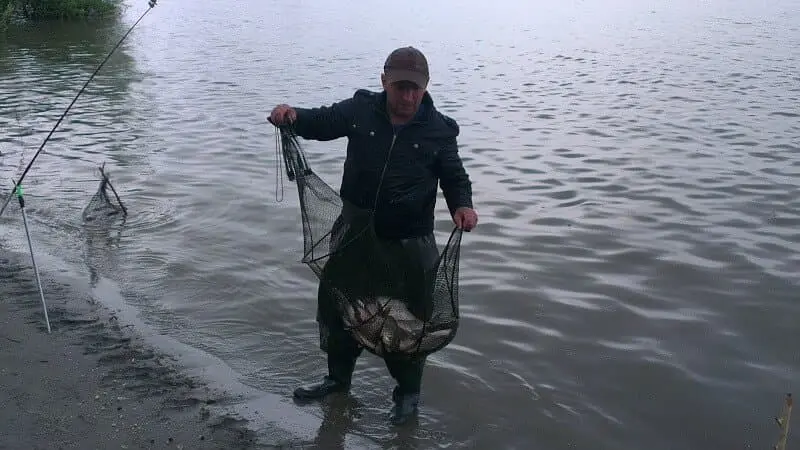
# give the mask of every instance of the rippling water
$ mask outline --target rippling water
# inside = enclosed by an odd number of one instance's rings
[[[462,154],[473,180],[480,227],[465,237],[461,270],[463,326],[452,346],[433,356],[426,375],[420,426],[407,435],[390,432],[383,418],[392,384],[381,362],[367,354],[359,363],[353,392],[360,403],[343,432],[364,435],[387,447],[409,442],[424,447],[648,449],[770,447],[778,436],[773,421],[784,392],[796,391],[800,363],[797,294],[800,282],[800,49],[800,16],[790,0],[755,5],[729,0],[664,2],[585,1],[550,4],[520,1],[382,5],[380,11],[362,1],[343,8],[335,2],[164,2],[140,23],[79,100],[25,180],[34,235],[48,251],[115,279],[153,328],[219,356],[253,387],[282,394],[322,373],[325,361],[317,349],[313,274],[299,262],[302,245],[296,190],[287,182],[282,201],[276,200],[275,141],[265,117],[274,104],[321,105],[346,97],[359,87],[378,89],[380,65],[390,49],[410,43],[427,52],[433,73],[431,92],[438,106],[460,122]],[[77,90],[145,6],[132,2],[126,22],[89,30],[81,26],[55,25],[27,31],[13,30],[0,46],[0,176],[16,178]],[[100,237],[81,228],[80,211],[97,185],[96,167],[104,160],[131,214],[126,223]],[[345,142],[307,142],[311,163],[331,185],[339,187]],[[0,228],[10,243],[23,237],[15,207],[8,210]],[[436,232],[445,240],[451,225],[440,200]]]

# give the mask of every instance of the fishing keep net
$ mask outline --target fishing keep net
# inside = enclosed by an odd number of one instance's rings
[[[82,212],[82,216],[85,222],[103,222],[107,220],[127,216],[127,211],[111,182],[108,175],[105,170],[105,163],[98,168],[101,179],[94,195],[92,196]]]
[[[345,327],[360,345],[377,356],[416,357],[430,354],[443,348],[454,339],[459,323],[459,256],[462,231],[455,227],[442,251],[438,251],[435,242],[431,243],[435,253],[434,258],[426,258],[419,245],[408,244],[410,240],[381,239],[376,233],[371,209],[360,208],[344,200],[310,168],[294,130],[288,126],[278,127],[277,139],[289,180],[297,182],[304,240],[303,262],[319,277],[322,297],[333,303],[328,309],[338,315]]]

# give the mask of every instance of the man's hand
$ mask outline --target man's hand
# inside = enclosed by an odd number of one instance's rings
[[[453,215],[453,220],[456,226],[461,229],[468,232],[470,231],[477,225],[478,219],[477,213],[471,208],[465,207],[459,207]]]
[[[280,104],[274,108],[268,118],[270,122],[274,125],[279,126],[289,124],[294,122],[297,118],[297,114],[295,110],[288,105],[284,104]]]

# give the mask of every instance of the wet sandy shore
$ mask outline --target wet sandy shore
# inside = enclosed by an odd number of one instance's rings
[[[245,449],[258,447],[254,433],[248,430],[246,421],[229,416],[221,416],[211,412],[211,405],[225,401],[224,394],[214,392],[180,373],[165,357],[149,349],[127,328],[118,326],[114,316],[90,301],[58,302],[58,291],[67,289],[54,283],[45,283],[45,291],[57,300],[48,306],[52,332],[48,334],[32,270],[15,257],[4,254],[0,259],[0,424],[0,449],[123,449],[160,448],[205,449]]]

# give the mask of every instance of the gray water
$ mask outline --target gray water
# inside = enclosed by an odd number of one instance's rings
[[[292,389],[325,373],[314,320],[315,277],[301,262],[302,240],[296,188],[285,180],[281,202],[276,197],[275,136],[265,116],[277,102],[314,107],[348,97],[358,88],[379,89],[380,66],[391,48],[411,44],[423,49],[431,63],[433,97],[438,107],[461,124],[461,153],[473,181],[479,227],[464,237],[461,267],[462,328],[453,344],[433,356],[426,373],[419,426],[397,433],[384,420],[392,384],[382,362],[366,353],[359,363],[354,381],[355,412],[343,415],[314,405],[303,408],[321,418],[339,417],[327,434],[361,434],[381,446],[418,446],[422,448],[661,449],[771,448],[779,434],[774,422],[785,392],[799,391],[800,171],[800,10],[795,2],[688,1],[452,2],[391,4],[244,0],[239,2],[161,2],[136,28],[80,98],[26,178],[28,207],[38,248],[62,258],[66,264],[114,279],[149,328],[219,357],[235,371],[238,382],[288,397]],[[97,28],[59,24],[11,31],[0,47],[0,179],[17,178],[49,130],[100,61],[147,5],[132,1],[123,22]],[[96,186],[96,167],[104,161],[131,216],[105,247],[84,239],[79,215]],[[345,141],[304,143],[314,169],[335,188],[340,181]],[[18,210],[11,207],[0,221],[4,245],[25,251]],[[441,245],[452,227],[440,196],[436,226]]]

